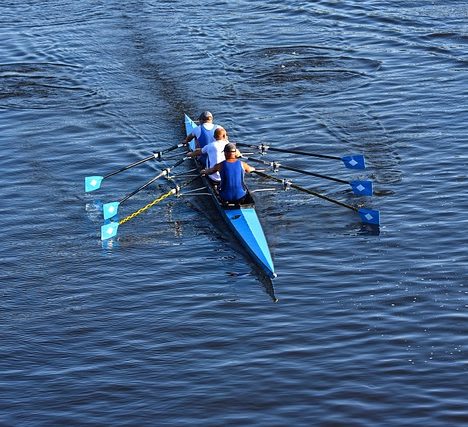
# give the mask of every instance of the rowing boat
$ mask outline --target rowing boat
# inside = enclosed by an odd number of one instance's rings
[[[255,204],[251,193],[247,188],[247,194],[242,204],[225,204],[220,200],[216,189],[211,185],[211,181],[208,177],[200,176],[218,212],[234,235],[255,263],[264,274],[264,278],[271,284],[270,278],[276,277],[272,259],[267,241],[255,209]],[[117,214],[119,205],[148,186],[157,179],[163,176],[168,177],[169,172],[190,157],[185,157],[167,168],[146,183],[117,202],[106,203],[103,207],[104,218],[107,222],[101,227],[101,240],[107,240],[116,236],[119,226],[134,218],[169,197],[175,195],[179,195],[181,189],[188,186],[195,180],[200,179],[198,175],[179,186],[168,191],[143,207],[120,220],[112,220]],[[378,234],[380,222],[380,211],[363,207],[356,207],[310,189],[302,187],[278,176],[272,176],[260,171],[255,171],[256,174],[266,179],[282,184],[284,190],[291,188],[328,201],[354,211],[359,214],[362,222],[372,234]],[[272,147],[262,144],[258,147],[238,142],[237,146],[246,146],[259,149],[262,154],[266,154],[267,150],[335,160],[341,160],[348,169],[365,169],[365,163],[363,154],[357,154],[340,157]],[[85,192],[91,192],[99,189],[103,180],[155,158],[161,160],[161,155],[186,145],[184,142],[172,146],[150,156],[119,169],[104,176],[96,175],[85,177]],[[310,175],[344,184],[350,184],[354,194],[361,196],[372,196],[372,182],[365,180],[347,181],[288,166],[283,169],[306,175]],[[197,125],[185,114],[185,126],[187,135],[191,133]],[[249,157],[247,159],[271,166],[276,172],[280,163],[276,162],[269,162]],[[192,158],[198,171],[201,172],[202,166],[198,159]],[[191,141],[189,147],[192,152],[195,148],[195,141]]]
[[[253,260],[267,276],[274,278],[276,275],[270,251],[264,232],[256,212],[254,200],[250,191],[247,188],[247,196],[244,203],[240,204],[226,204],[222,203],[217,194],[208,177],[202,175],[203,182],[211,196],[215,206],[219,213],[242,246],[249,254]],[[188,136],[197,125],[185,114],[185,129]],[[195,165],[199,171],[203,168],[198,160],[194,158]],[[189,148],[193,151],[195,148],[195,139],[189,143]]]

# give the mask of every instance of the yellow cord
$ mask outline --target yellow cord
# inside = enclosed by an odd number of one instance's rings
[[[150,203],[136,211],[119,221],[119,225],[121,225],[134,218],[144,212],[173,194],[176,194],[177,190],[175,189],[171,189],[170,191],[164,194]]]

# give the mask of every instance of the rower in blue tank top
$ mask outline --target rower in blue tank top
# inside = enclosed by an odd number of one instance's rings
[[[219,126],[213,123],[213,116],[211,112],[205,110],[199,117],[199,125],[193,129],[191,133],[185,138],[184,143],[187,144],[193,139],[196,138],[196,148],[202,148],[215,140],[214,136],[214,132]]]
[[[212,174],[215,172],[219,172],[221,179],[219,187],[219,193],[222,201],[230,203],[241,203],[246,194],[246,190],[244,182],[244,176],[245,172],[249,173],[255,171],[255,168],[250,166],[246,163],[241,161],[236,156],[240,154],[233,143],[229,143],[225,146],[224,151],[225,161],[217,164],[213,168],[204,169],[200,172],[203,174]]]

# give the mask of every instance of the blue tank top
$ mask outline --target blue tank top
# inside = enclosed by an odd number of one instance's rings
[[[233,202],[237,201],[246,195],[246,189],[244,183],[244,171],[241,160],[238,160],[234,162],[223,161],[221,171],[220,170],[221,182],[219,192],[221,197],[224,201]]]
[[[198,143],[200,148],[202,148],[208,144],[214,141],[214,131],[215,127],[213,127],[212,131],[207,130],[203,125],[200,125],[200,135],[198,139]]]

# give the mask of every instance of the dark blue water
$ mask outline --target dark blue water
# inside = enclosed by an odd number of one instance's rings
[[[35,1],[2,1],[0,12],[1,269],[0,425],[5,426],[121,425],[390,426],[460,426],[468,424],[467,346],[467,183],[468,7],[465,1],[229,1]],[[268,238],[278,274],[273,284],[266,282],[215,217],[207,198],[190,196],[168,200],[120,227],[118,240],[103,246],[99,237],[102,203],[123,197],[173,161],[150,162],[104,181],[100,191],[84,194],[83,176],[105,174],[183,140],[183,112],[195,117],[208,108],[234,141],[299,149],[328,155],[365,154],[369,169],[356,174],[334,161],[268,153],[268,159],[347,180],[362,176],[374,180],[375,196],[357,199],[345,185],[285,172],[280,175],[348,204],[381,210],[380,234],[363,227],[354,211],[249,176],[251,188],[277,190],[257,193],[258,211]],[[132,197],[122,208],[124,216],[147,204],[170,188],[163,180]]]

